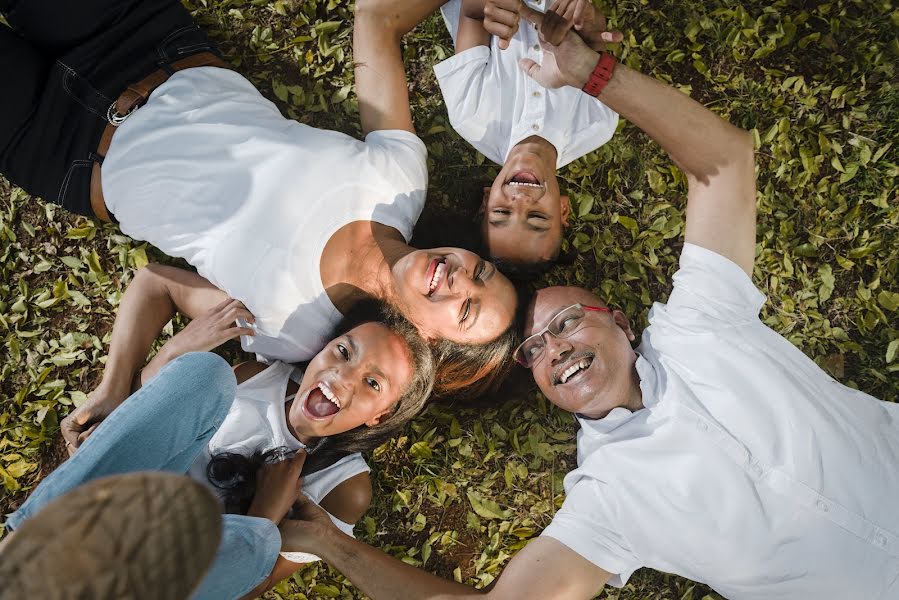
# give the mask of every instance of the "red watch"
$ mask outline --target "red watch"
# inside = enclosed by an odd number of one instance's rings
[[[582,91],[596,98],[609,82],[612,77],[617,61],[613,55],[607,52],[603,52],[600,57],[586,84],[583,86]]]

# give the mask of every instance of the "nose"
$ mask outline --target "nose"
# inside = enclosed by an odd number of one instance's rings
[[[338,366],[336,377],[334,383],[335,392],[341,400],[341,404],[345,407],[353,397],[355,390],[355,382],[359,379],[358,372],[359,368],[351,364],[343,363]]]
[[[474,292],[476,284],[473,274],[476,268],[475,266],[471,266],[463,264],[458,267],[449,275],[447,283],[449,291],[455,293],[464,294]]]
[[[552,364],[555,364],[564,359],[570,354],[573,348],[566,338],[558,338],[547,331],[543,333],[543,339],[545,346],[545,352]]]
[[[514,186],[506,186],[505,191],[507,197],[511,200],[529,204],[533,204],[538,201],[540,196],[534,188],[525,188]]]

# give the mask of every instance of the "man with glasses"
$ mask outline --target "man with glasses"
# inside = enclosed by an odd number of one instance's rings
[[[604,103],[659,142],[686,174],[689,186],[684,249],[668,303],[655,303],[638,349],[627,317],[584,288],[554,287],[537,291],[525,321],[525,338],[515,358],[530,369],[544,396],[579,419],[578,466],[565,480],[566,500],[544,532],[513,557],[490,591],[476,591],[414,569],[336,531],[325,516],[306,506],[307,521],[287,523],[281,534],[300,550],[315,551],[373,599],[468,598],[482,594],[501,599],[591,598],[607,583],[620,588],[641,565],[706,582],[731,599],[899,598],[899,512],[892,506],[899,494],[899,408],[837,383],[788,341],[765,326],[758,317],[765,298],[751,282],[755,250],[755,170],[751,137],[679,92],[594,52],[572,31],[564,18],[510,2],[546,39],[543,65],[525,59],[520,66],[545,87],[567,85],[601,94]]]

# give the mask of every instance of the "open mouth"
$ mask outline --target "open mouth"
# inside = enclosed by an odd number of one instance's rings
[[[427,296],[430,297],[441,287],[445,280],[448,272],[448,266],[445,258],[435,258],[430,263],[427,273],[428,291]]]
[[[304,412],[310,417],[314,419],[324,419],[332,416],[338,413],[341,409],[341,401],[325,382],[320,382],[317,386],[311,389],[307,395],[304,405]]]
[[[566,365],[557,369],[553,381],[553,385],[563,385],[576,379],[589,369],[594,359],[594,355],[589,355],[568,362]]]
[[[519,171],[512,176],[506,184],[515,187],[532,188],[543,189],[543,184],[538,177],[531,172],[527,171]]]

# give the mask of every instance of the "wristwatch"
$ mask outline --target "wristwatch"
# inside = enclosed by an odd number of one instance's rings
[[[609,82],[612,77],[617,61],[613,55],[607,52],[602,52],[600,57],[586,84],[583,86],[582,91],[596,98]]]

